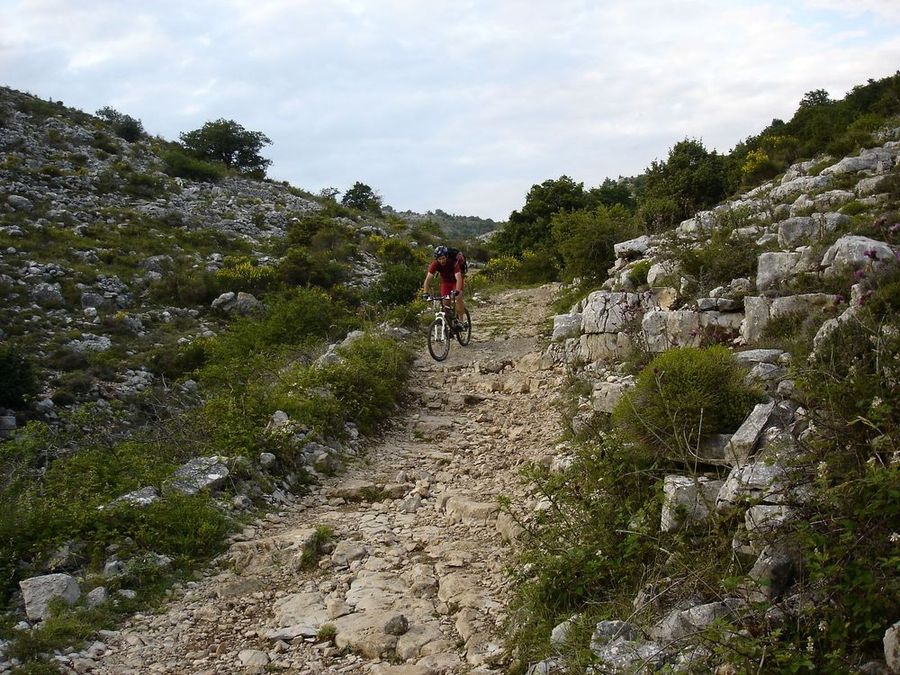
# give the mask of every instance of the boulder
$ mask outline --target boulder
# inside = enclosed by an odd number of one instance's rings
[[[645,235],[626,241],[614,244],[614,250],[616,257],[629,259],[642,257],[651,246],[650,236]]]
[[[883,642],[885,661],[888,667],[892,673],[900,673],[900,621],[897,621],[885,631]]]
[[[844,273],[848,270],[855,270],[880,263],[896,262],[895,253],[891,246],[887,243],[862,236],[852,235],[845,235],[832,245],[823,256],[821,263],[825,276],[834,276]]]
[[[748,575],[752,583],[750,596],[750,600],[759,600],[774,601],[781,597],[794,581],[800,566],[800,557],[798,551],[786,544],[782,543],[764,547]]]
[[[649,269],[647,275],[647,283],[651,288],[662,285],[666,281],[679,275],[679,270],[677,264],[673,261],[662,261],[653,264]]]
[[[863,149],[857,157],[846,157],[821,171],[820,175],[829,176],[834,176],[849,173],[856,173],[862,171],[869,171],[880,173],[887,171],[893,164],[893,157],[889,150],[880,147],[872,149]]]
[[[195,494],[205,489],[212,491],[219,489],[229,475],[229,471],[222,458],[217,456],[195,458],[177,469],[170,480],[165,484],[163,489],[164,493],[171,493],[175,492],[190,496]]]
[[[765,252],[759,255],[758,260],[756,283],[757,290],[762,292],[776,289],[794,274],[796,266],[800,259],[800,254],[796,252]]]
[[[799,243],[812,239],[818,232],[818,226],[812,217],[806,216],[792,217],[778,223],[778,243],[783,249],[792,248]]]
[[[674,347],[699,346],[703,340],[700,328],[700,313],[693,310],[650,310],[645,314],[641,323],[641,328],[648,350],[652,353],[659,353]]]
[[[27,578],[19,582],[23,597],[26,615],[30,620],[42,620],[50,616],[49,605],[52,600],[59,598],[71,605],[78,601],[81,593],[78,583],[71,575],[59,573]]]
[[[121,504],[128,504],[133,506],[142,507],[148,506],[159,499],[159,495],[155,487],[148,486],[121,496],[111,502],[110,506]]]
[[[660,524],[660,530],[665,533],[676,531],[688,523],[703,522],[715,508],[716,499],[724,481],[710,479],[702,476],[692,477],[677,475],[669,475],[664,478],[663,491],[663,501]]]
[[[65,304],[65,299],[62,293],[61,283],[55,282],[51,283],[41,282],[34,285],[31,291],[31,296],[36,303],[46,307],[57,307]]]
[[[616,333],[627,330],[629,323],[639,317],[641,312],[641,300],[638,294],[630,293],[603,291],[595,291],[587,297],[582,314],[581,332],[586,334],[599,333]]]
[[[569,338],[577,337],[580,333],[582,321],[582,315],[578,313],[557,315],[553,317],[553,331],[551,339],[552,342],[561,342]]]
[[[769,322],[771,302],[768,298],[760,296],[748,296],[744,298],[744,319],[741,325],[741,336],[746,344],[752,344],[757,342],[761,339],[766,326]]]
[[[733,614],[738,601],[731,599],[723,601],[708,603],[695,606],[685,610],[674,609],[650,629],[650,638],[664,644],[676,641],[699,632],[707,626],[717,620],[730,618]]]
[[[574,356],[585,363],[594,363],[599,361],[618,360],[625,358],[632,352],[633,345],[629,336],[625,331],[615,333],[602,333],[582,334],[578,340]]]
[[[726,448],[726,459],[738,466],[746,464],[754,449],[774,410],[776,404],[773,402],[757,404],[731,438]]]
[[[611,413],[623,395],[633,387],[635,383],[633,376],[618,377],[612,376],[606,381],[594,384],[591,399],[593,409],[599,412]]]
[[[246,316],[264,311],[264,305],[251,294],[243,292],[227,292],[222,294],[211,303],[212,308],[223,312],[230,315]]]
[[[807,176],[801,176],[788,180],[789,174],[785,174],[784,181],[780,186],[775,187],[770,193],[770,198],[776,201],[781,201],[793,195],[818,191],[827,187],[831,181],[829,175]]]
[[[746,501],[752,501],[778,504],[787,502],[788,497],[787,472],[784,467],[776,463],[769,464],[763,461],[759,461],[733,467],[730,472],[716,499],[716,506],[718,510],[726,509]]]
[[[12,194],[7,197],[6,201],[14,210],[18,211],[29,212],[33,210],[34,206],[33,202],[28,198],[18,195]]]

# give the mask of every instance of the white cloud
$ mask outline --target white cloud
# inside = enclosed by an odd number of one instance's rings
[[[222,116],[271,136],[272,175],[311,190],[326,186],[346,187],[360,179],[376,187],[395,208],[436,209],[502,218],[520,206],[531,184],[566,173],[593,186],[608,176],[637,173],[684,136],[696,137],[723,151],[767,125],[773,117],[789,118],[804,92],[823,87],[836,97],[869,78],[891,75],[900,61],[900,4],[892,0],[857,0],[849,9],[837,0],[803,0],[797,3],[751,0],[723,3],[712,0],[633,0],[627,3],[586,0],[513,0],[441,2],[434,0],[201,0],[188,4],[167,0],[152,3],[74,0],[16,0],[5,10],[0,32],[0,64],[9,84],[92,111],[108,103],[142,119],[147,129],[170,138]]]

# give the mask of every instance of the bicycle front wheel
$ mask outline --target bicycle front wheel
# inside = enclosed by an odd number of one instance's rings
[[[449,332],[447,331],[445,322],[437,319],[432,322],[429,330],[428,339],[428,348],[431,355],[436,361],[443,361],[448,356],[450,348],[450,339]]]
[[[463,320],[459,328],[457,329],[456,334],[457,339],[460,345],[465,346],[469,344],[471,337],[471,320],[469,310],[465,308]]]

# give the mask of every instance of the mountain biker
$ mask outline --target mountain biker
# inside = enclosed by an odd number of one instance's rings
[[[465,310],[463,298],[465,259],[462,252],[456,251],[455,256],[451,256],[451,249],[443,245],[438,245],[434,251],[434,259],[427,271],[422,289],[423,295],[427,295],[430,282],[436,273],[440,275],[440,294],[444,296],[449,295],[455,297],[456,305],[456,316],[460,319],[465,316]]]

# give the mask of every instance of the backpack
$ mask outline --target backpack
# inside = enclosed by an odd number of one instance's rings
[[[448,260],[458,260],[460,265],[460,269],[463,275],[467,274],[468,264],[463,253],[459,249],[448,247]]]

